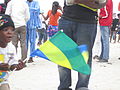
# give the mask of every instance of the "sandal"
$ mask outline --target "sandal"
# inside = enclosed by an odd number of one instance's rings
[[[28,61],[28,63],[30,63],[34,62],[32,57],[30,57]]]

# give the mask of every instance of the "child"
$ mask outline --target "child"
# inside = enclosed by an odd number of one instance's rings
[[[13,48],[11,48],[10,43],[9,43],[12,39],[14,32],[15,29],[14,24],[11,18],[10,17],[10,16],[4,14],[0,14],[0,90],[10,90],[8,82],[8,78],[10,71],[17,70],[19,70],[25,67],[25,63],[22,62],[22,60],[17,61],[19,62],[15,61],[15,54],[13,50]]]
[[[46,17],[42,14],[43,17],[46,21],[49,17],[48,26],[48,27],[47,31],[50,38],[58,31],[58,20],[59,18],[62,14],[56,10],[58,10],[58,9],[62,11],[62,9],[58,2],[56,1],[54,1],[52,5],[52,10],[49,10]]]
[[[38,41],[37,45],[39,46],[43,43],[47,41],[47,25],[45,21],[41,21],[43,20],[41,13],[40,16],[41,24],[41,28],[39,29],[38,30]]]

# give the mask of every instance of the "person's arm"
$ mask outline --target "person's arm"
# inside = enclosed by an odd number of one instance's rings
[[[73,4],[83,4],[85,5],[92,8],[99,9],[103,7],[106,5],[107,0],[70,0],[70,1],[72,1]],[[69,1],[69,0],[68,0]]]
[[[105,6],[104,8],[100,9],[99,19],[100,18],[107,18],[108,16],[108,12]]]
[[[18,64],[9,65],[8,63],[0,63],[0,70],[3,71],[13,71],[15,69],[16,70],[20,70],[24,68],[25,67],[25,63],[22,61],[20,59]]]
[[[6,63],[0,63],[0,71],[9,71],[9,65]]]
[[[58,8],[63,14],[63,10],[61,6],[59,6]]]
[[[41,14],[45,21],[46,20],[49,18],[49,10],[46,17],[43,12],[42,14],[41,12]]]

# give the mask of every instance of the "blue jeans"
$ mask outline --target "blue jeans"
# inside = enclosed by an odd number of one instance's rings
[[[79,22],[70,21],[62,18],[59,21],[58,31],[59,30],[64,30],[62,31],[66,34],[79,45],[85,44],[88,45],[89,57],[88,63],[90,66],[91,68],[92,60],[92,50],[96,34],[97,29],[97,25],[95,24],[77,23]],[[72,90],[69,88],[71,85],[71,70],[64,67],[58,66],[60,80],[60,84],[58,88],[58,90]],[[79,88],[84,87],[86,87],[87,89],[88,86],[90,75],[85,75],[78,72],[78,79],[75,90],[79,90]]]
[[[109,26],[100,26],[101,34],[101,45],[102,43],[101,47],[102,51],[101,49],[100,59],[108,60],[109,58],[109,33],[110,29],[109,31]]]

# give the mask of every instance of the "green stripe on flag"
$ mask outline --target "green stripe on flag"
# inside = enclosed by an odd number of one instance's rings
[[[49,40],[42,45],[41,45],[39,49],[44,53],[49,60],[57,64],[67,68],[75,70],[84,74],[90,74],[90,70],[91,72],[89,65],[87,64],[88,60],[88,53],[87,51],[83,52],[80,52],[79,48],[78,50],[78,45],[70,38],[62,32],[60,31],[56,34]]]
[[[69,61],[66,56],[65,56],[63,52],[60,52],[62,51],[58,49],[60,48],[58,48],[53,44],[49,41],[48,41],[44,43],[44,46],[41,45],[39,49],[46,55],[49,59],[50,60],[55,63],[70,69],[72,69],[71,65],[70,65]]]
[[[60,30],[60,33],[58,33],[54,36],[52,37],[54,38],[50,39],[51,42],[62,51],[69,60],[70,63],[73,69],[78,71],[79,69],[79,71],[84,73],[84,72],[88,74],[89,72],[90,74],[90,69],[88,65],[87,65],[85,60],[84,59],[82,55],[78,49],[77,47],[79,46],[72,40],[70,39],[72,38],[70,38],[62,32]]]

